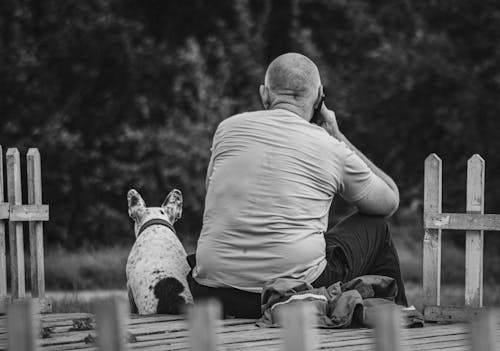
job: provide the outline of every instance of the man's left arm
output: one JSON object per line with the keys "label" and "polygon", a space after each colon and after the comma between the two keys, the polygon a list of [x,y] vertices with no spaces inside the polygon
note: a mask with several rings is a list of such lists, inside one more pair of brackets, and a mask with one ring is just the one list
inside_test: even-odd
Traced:
{"label": "man's left arm", "polygon": [[321,113],[324,122],[321,126],[332,136],[338,140],[344,142],[368,167],[376,176],[373,182],[371,191],[367,194],[365,198],[355,202],[355,204],[359,211],[363,213],[390,216],[396,212],[399,206],[400,197],[398,188],[394,180],[379,168],[348,140],[340,130],[337,123],[336,117],[334,112],[330,110],[323,104],[321,109]]}

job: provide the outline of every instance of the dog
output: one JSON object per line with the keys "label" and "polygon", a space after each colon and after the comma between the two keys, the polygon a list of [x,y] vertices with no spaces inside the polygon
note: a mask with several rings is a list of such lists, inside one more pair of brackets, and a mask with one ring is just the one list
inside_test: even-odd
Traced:
{"label": "dog", "polygon": [[129,216],[135,221],[134,227],[136,239],[128,257],[126,268],[127,287],[131,312],[141,314],[181,314],[187,306],[193,304],[193,300],[186,277],[190,269],[186,258],[187,253],[176,235],[173,225],[181,216],[183,200],[181,191],[174,189],[169,193],[161,207],[146,207],[145,201],[135,189],[130,189],[127,195]]}

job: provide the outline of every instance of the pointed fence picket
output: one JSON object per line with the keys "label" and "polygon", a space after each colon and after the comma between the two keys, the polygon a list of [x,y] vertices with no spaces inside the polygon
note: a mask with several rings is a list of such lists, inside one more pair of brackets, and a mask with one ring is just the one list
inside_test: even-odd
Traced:
{"label": "pointed fence picket", "polygon": [[[467,165],[467,186],[466,213],[442,213],[442,161],[436,154],[430,154],[425,161],[424,186],[424,225],[423,258],[423,292],[424,314],[427,321],[466,321],[479,314],[483,306],[483,230],[500,231],[500,214],[484,214],[485,168],[485,162],[482,157],[476,154],[469,159]],[[466,230],[465,265],[465,306],[450,306],[442,305],[440,298],[441,249],[441,230]]]}
{"label": "pointed fence picket", "polygon": [[[43,239],[43,221],[49,221],[49,206],[42,204],[41,158],[38,149],[34,148],[29,149],[26,157],[27,165],[27,182],[28,204],[22,204],[22,195],[21,162],[18,148],[9,148],[5,154],[7,193],[7,202],[5,202],[3,190],[4,184],[3,151],[0,145],[0,313],[4,313],[9,300],[26,299],[25,274],[25,256],[23,222],[29,222],[29,247],[31,266],[31,296],[38,304],[41,312],[49,312],[51,308],[50,301],[45,296],[44,260]],[[9,233],[10,279],[10,295],[8,294],[7,281],[6,236],[5,229],[8,223]]]}

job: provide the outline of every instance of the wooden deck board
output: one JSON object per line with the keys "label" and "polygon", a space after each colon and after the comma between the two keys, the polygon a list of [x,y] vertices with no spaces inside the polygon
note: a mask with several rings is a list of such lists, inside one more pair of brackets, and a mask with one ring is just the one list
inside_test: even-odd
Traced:
{"label": "wooden deck board", "polygon": [[[127,331],[135,336],[137,342],[131,344],[131,349],[159,350],[190,350],[188,325],[182,316],[131,316],[128,322]],[[259,328],[255,325],[254,320],[233,319],[222,321],[218,333],[218,338],[221,350],[281,350],[282,344],[281,337],[283,331],[279,328]],[[453,324],[443,325],[429,324],[424,328],[403,330],[403,344],[406,350],[468,350],[468,327],[464,324]],[[70,314],[48,314],[42,315],[42,327],[50,327],[52,331],[51,337],[39,340],[40,349],[45,351],[86,350],[90,351],[97,350],[96,345],[84,343],[84,339],[89,335],[96,337],[96,330],[69,331],[73,326],[73,320],[90,318],[95,327],[93,315],[81,313]],[[369,329],[317,329],[318,349],[359,350],[374,350],[373,330]],[[5,317],[0,315],[0,350],[6,349],[7,339],[5,328]],[[497,325],[497,337],[500,337],[500,326]]]}

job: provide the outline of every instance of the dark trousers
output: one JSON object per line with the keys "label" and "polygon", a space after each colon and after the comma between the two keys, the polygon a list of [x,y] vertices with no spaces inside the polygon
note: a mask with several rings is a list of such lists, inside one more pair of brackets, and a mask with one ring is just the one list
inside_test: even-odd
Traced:
{"label": "dark trousers", "polygon": [[[312,287],[328,286],[338,281],[345,282],[362,275],[384,275],[395,279],[398,287],[397,304],[407,306],[407,302],[404,285],[402,280],[398,255],[394,246],[388,226],[384,218],[377,216],[370,216],[356,213],[345,218],[327,232],[325,233],[327,266],[320,276],[312,283]],[[260,294],[248,292],[230,288],[214,288],[201,285],[194,280],[190,272],[188,279],[194,299],[198,300],[211,297],[219,299],[223,306],[224,314],[241,318],[259,318],[261,314]],[[194,268],[193,257],[189,257],[190,263]]]}

